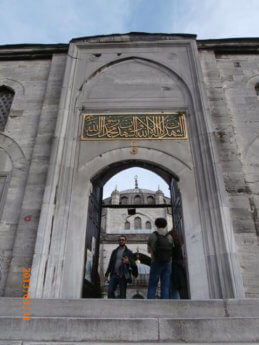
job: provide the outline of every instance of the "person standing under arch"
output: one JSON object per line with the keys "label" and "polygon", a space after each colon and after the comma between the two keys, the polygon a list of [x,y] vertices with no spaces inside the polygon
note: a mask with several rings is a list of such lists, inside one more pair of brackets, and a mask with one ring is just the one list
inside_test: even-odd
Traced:
{"label": "person standing under arch", "polygon": [[119,298],[125,299],[126,295],[127,283],[131,281],[131,272],[136,278],[138,275],[138,269],[134,259],[134,256],[131,250],[128,249],[126,245],[127,239],[125,235],[120,235],[118,238],[118,242],[119,246],[112,252],[107,270],[105,274],[105,280],[107,281],[110,274],[110,278],[108,290],[108,298],[115,298],[115,290],[119,284],[120,293]]}
{"label": "person standing under arch", "polygon": [[148,292],[147,299],[154,299],[156,296],[156,290],[158,285],[159,279],[161,284],[160,289],[161,290],[160,297],[162,299],[168,299],[169,297],[170,282],[171,272],[171,261],[173,240],[170,234],[167,233],[167,222],[165,218],[158,218],[154,221],[158,231],[155,231],[149,236],[147,249],[148,253],[151,253],[151,266],[149,279]]}
{"label": "person standing under arch", "polygon": [[184,266],[183,244],[179,236],[176,231],[172,229],[169,233],[172,237],[173,238],[172,259],[172,267],[169,296],[170,299],[180,299],[180,292],[181,290],[186,288],[186,274]]}

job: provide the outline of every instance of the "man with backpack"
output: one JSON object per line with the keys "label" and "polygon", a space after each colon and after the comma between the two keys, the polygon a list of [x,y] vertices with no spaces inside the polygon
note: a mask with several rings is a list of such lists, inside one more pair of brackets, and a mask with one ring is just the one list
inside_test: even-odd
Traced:
{"label": "man with backpack", "polygon": [[171,270],[171,262],[173,242],[172,236],[168,234],[166,229],[167,223],[166,219],[162,218],[156,218],[155,223],[157,230],[150,235],[148,241],[148,252],[151,253],[151,266],[149,279],[148,292],[147,299],[154,299],[156,296],[156,290],[160,278],[160,291],[161,289],[160,298],[163,299],[168,299],[169,297],[170,282]]}

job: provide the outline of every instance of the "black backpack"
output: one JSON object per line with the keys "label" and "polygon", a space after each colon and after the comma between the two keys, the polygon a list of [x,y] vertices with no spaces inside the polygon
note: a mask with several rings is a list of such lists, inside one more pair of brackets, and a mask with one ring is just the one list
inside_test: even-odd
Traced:
{"label": "black backpack", "polygon": [[172,257],[172,250],[173,246],[170,242],[168,238],[169,234],[171,236],[168,232],[166,235],[160,235],[157,231],[153,232],[156,234],[157,238],[157,240],[155,246],[156,250],[155,248],[154,256],[156,260],[157,261],[163,263],[169,262]]}

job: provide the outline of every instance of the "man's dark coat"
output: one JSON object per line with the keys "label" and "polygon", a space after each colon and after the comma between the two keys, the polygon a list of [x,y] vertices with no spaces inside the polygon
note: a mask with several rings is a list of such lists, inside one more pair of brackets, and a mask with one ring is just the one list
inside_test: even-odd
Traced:
{"label": "man's dark coat", "polygon": [[[138,269],[136,264],[134,258],[133,252],[126,247],[128,246],[125,246],[125,249],[123,253],[123,257],[128,257],[129,261],[129,268],[131,268],[133,276],[137,277],[138,275]],[[106,272],[105,275],[107,277],[110,275],[108,274],[112,275],[114,273],[116,260],[117,254],[117,252],[120,247],[118,246],[112,253],[110,259],[108,267]]]}

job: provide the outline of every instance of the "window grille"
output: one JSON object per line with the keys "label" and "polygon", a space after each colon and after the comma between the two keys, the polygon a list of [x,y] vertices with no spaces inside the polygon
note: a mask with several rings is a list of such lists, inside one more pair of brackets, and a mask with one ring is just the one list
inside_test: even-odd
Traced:
{"label": "window grille", "polygon": [[125,230],[129,230],[130,228],[130,224],[127,220],[125,223]]}
{"label": "window grille", "polygon": [[4,131],[7,121],[10,110],[14,95],[14,92],[10,89],[4,86],[1,86],[0,89],[0,131]]}

